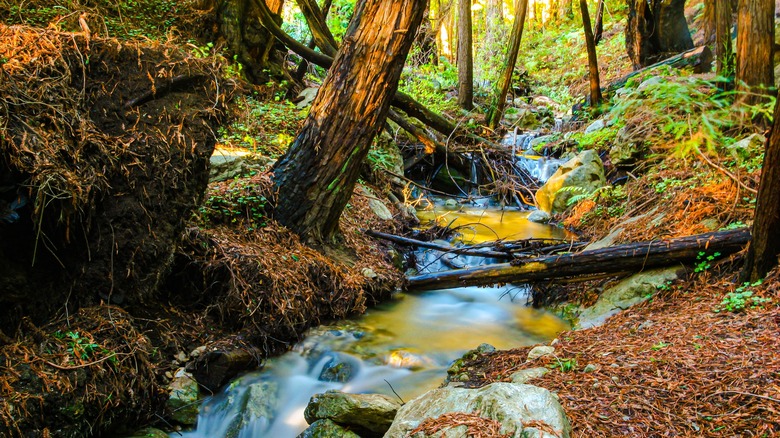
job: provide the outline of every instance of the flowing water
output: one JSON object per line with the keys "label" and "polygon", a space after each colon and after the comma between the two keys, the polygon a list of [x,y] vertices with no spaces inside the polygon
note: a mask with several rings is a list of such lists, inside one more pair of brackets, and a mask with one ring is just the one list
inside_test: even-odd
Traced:
{"label": "flowing water", "polygon": [[[399,293],[395,299],[371,310],[356,320],[312,330],[306,339],[285,355],[271,359],[262,371],[251,373],[236,380],[220,393],[206,400],[201,408],[197,430],[184,433],[185,437],[293,438],[307,427],[302,412],[312,395],[330,390],[358,393],[382,393],[395,397],[393,390],[404,400],[409,400],[440,385],[451,362],[469,350],[485,342],[502,350],[547,341],[568,327],[554,315],[527,307],[527,288],[520,284],[482,289],[472,287],[412,294]],[[525,219],[527,212],[482,207],[445,205],[437,201],[432,210],[420,212],[421,218],[460,227],[462,241],[473,243],[504,238],[510,239],[539,238],[565,238],[565,232],[560,228],[532,223]],[[416,253],[420,272],[444,269],[442,253],[430,250]],[[491,262],[479,258],[448,255],[448,264],[472,265]]]}

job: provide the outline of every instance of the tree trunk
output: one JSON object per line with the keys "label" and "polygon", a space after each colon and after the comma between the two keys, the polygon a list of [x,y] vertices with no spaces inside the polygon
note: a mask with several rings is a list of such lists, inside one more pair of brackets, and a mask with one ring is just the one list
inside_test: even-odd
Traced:
{"label": "tree trunk", "polygon": [[597,13],[595,21],[594,32],[594,44],[598,45],[602,37],[603,31],[603,18],[605,5],[603,0],[599,0],[597,6]]}
{"label": "tree trunk", "polygon": [[[302,59],[298,66],[297,71],[291,76],[297,81],[302,81],[308,68],[309,64],[308,60]],[[325,0],[321,9],[321,13],[325,21],[327,20],[327,16],[332,4],[332,0]],[[316,40],[312,37],[307,45],[308,49],[314,49],[316,46]]]}
{"label": "tree trunk", "polygon": [[585,35],[585,42],[588,55],[589,67],[590,97],[591,108],[597,109],[601,102],[602,98],[600,86],[600,81],[595,43],[586,0],[580,0],[580,5]]}
{"label": "tree trunk", "polygon": [[497,128],[503,115],[504,108],[506,103],[506,98],[511,82],[512,74],[516,64],[522,37],[528,2],[527,0],[517,0],[515,9],[516,14],[511,36],[509,52],[507,54],[503,68],[503,73],[499,84],[495,89],[495,93],[487,120],[488,125],[492,130]]}
{"label": "tree trunk", "polygon": [[752,232],[752,237],[742,273],[742,281],[749,281],[754,282],[765,277],[768,272],[778,264],[778,255],[780,255],[780,98],[775,104],[774,121],[766,146]]}
{"label": "tree trunk", "polygon": [[750,233],[744,229],[709,233],[666,240],[628,244],[570,254],[547,256],[473,268],[420,275],[408,279],[408,290],[427,290],[469,286],[486,286],[500,283],[542,281],[589,274],[630,272],[694,261],[705,251],[709,254],[719,253],[725,255],[740,251],[750,239]]}
{"label": "tree trunk", "polygon": [[473,56],[472,35],[471,0],[458,0],[458,53],[457,62],[459,87],[458,94],[458,102],[459,106],[467,110],[473,109]]}
{"label": "tree trunk", "polygon": [[304,17],[311,32],[313,40],[316,46],[324,53],[330,56],[335,56],[337,49],[334,38],[327,25],[326,21],[325,14],[318,6],[314,0],[296,0],[297,3]]}
{"label": "tree trunk", "polygon": [[338,228],[338,220],[351,195],[372,140],[384,122],[397,86],[405,60],[422,19],[426,4],[426,0],[360,0],[355,8],[355,13],[342,45],[325,80],[322,85],[300,132],[288,151],[273,167],[274,180],[278,188],[278,201],[274,213],[277,220],[306,239],[320,242],[331,241]]}
{"label": "tree trunk", "polygon": [[732,56],[733,54],[731,33],[732,11],[730,0],[709,0],[714,7],[715,48],[716,62],[716,75],[721,76],[732,76],[734,69]]}
{"label": "tree trunk", "polygon": [[685,0],[629,0],[628,21],[625,32],[627,51],[635,70],[653,63],[666,56],[693,48],[693,44],[684,14]]}
{"label": "tree trunk", "polygon": [[740,0],[738,8],[738,18],[736,73],[737,91],[742,92],[738,99],[741,104],[751,104],[761,101],[768,92],[768,87],[773,86],[774,75],[773,68],[774,22],[774,0]]}
{"label": "tree trunk", "polygon": [[[253,83],[265,83],[270,79],[269,72],[273,75],[282,75],[281,59],[273,59],[272,50],[275,40],[263,27],[259,25],[257,8],[252,0],[217,0],[215,9],[217,25],[220,33],[225,39],[229,51],[242,66],[248,80]],[[278,0],[268,0],[265,3],[278,23],[281,19],[279,15],[284,2]]]}

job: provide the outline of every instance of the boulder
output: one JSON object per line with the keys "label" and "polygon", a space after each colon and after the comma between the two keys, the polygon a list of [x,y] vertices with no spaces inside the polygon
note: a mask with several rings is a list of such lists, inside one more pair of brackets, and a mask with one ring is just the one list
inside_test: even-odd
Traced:
{"label": "boulder", "polygon": [[169,397],[166,406],[170,413],[170,418],[183,425],[191,426],[196,424],[199,411],[198,398],[199,400],[199,387],[197,382],[190,373],[186,372],[184,368],[180,368],[175,374],[173,379],[169,385]]}
{"label": "boulder", "polygon": [[735,158],[742,159],[746,159],[753,155],[753,151],[763,151],[766,138],[763,134],[755,133],[727,147]]}
{"label": "boulder", "polygon": [[551,215],[543,210],[535,210],[530,213],[527,217],[528,221],[536,223],[548,223],[551,219]]}
{"label": "boulder", "polygon": [[[463,413],[472,414],[501,423],[501,433],[516,438],[524,437],[569,438],[572,430],[569,421],[555,395],[548,390],[531,385],[507,383],[493,383],[482,388],[472,389],[446,387],[430,391],[404,405],[399,411],[390,428],[384,436],[388,438],[404,437],[420,438],[426,436],[421,433],[408,435],[426,419],[435,419],[447,413]],[[466,438],[465,426],[445,425],[433,437]],[[525,424],[543,424],[543,427],[526,427]]]}
{"label": "boulder", "polygon": [[360,436],[349,430],[328,419],[321,420],[318,420],[311,424],[305,431],[300,434],[297,438],[360,438]]}
{"label": "boulder", "polygon": [[620,312],[635,304],[642,302],[650,298],[657,288],[678,278],[678,267],[671,267],[662,269],[652,270],[633,275],[621,281],[614,286],[604,291],[593,306],[587,308],[580,314],[578,323],[575,328],[582,329],[603,325],[607,318]]}
{"label": "boulder", "polygon": [[567,209],[567,201],[574,195],[590,193],[606,185],[606,181],[603,164],[595,150],[586,150],[562,165],[556,172],[536,193],[537,204],[539,209],[552,214],[562,212]]}
{"label": "boulder", "polygon": [[510,375],[511,383],[520,384],[524,384],[533,379],[540,378],[547,374],[551,370],[544,367],[537,367],[535,368],[523,369],[516,372]]}
{"label": "boulder", "polygon": [[614,142],[610,148],[609,153],[609,158],[614,166],[624,168],[634,166],[638,160],[645,151],[646,145],[643,139],[632,137],[633,130],[626,126],[618,131]]}
{"label": "boulder", "polygon": [[362,429],[375,433],[384,433],[390,426],[400,406],[399,402],[387,396],[379,394],[349,394],[336,391],[329,391],[322,394],[314,394],[304,412],[304,417],[308,423],[312,424],[318,420],[328,419],[342,426],[350,426],[358,431]]}

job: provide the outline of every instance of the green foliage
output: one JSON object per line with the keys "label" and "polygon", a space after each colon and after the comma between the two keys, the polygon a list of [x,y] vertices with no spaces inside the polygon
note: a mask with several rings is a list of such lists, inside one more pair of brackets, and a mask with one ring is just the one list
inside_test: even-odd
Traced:
{"label": "green foliage", "polygon": [[300,110],[287,100],[271,101],[262,101],[256,96],[243,96],[236,99],[234,108],[237,114],[230,125],[219,127],[218,132],[219,143],[224,146],[242,148],[273,158],[276,158],[284,153],[289,145],[293,141],[302,122],[306,115],[307,110]]}
{"label": "green foliage", "polygon": [[77,18],[83,12],[87,12],[87,19],[94,32],[101,32],[105,29],[109,36],[125,39],[144,37],[154,39],[161,39],[175,27],[182,27],[181,18],[188,15],[182,12],[191,9],[192,5],[189,1],[161,0],[125,0],[121,1],[99,0],[90,1],[80,0],[71,1],[45,0],[26,2],[11,2],[7,0],[0,0],[0,19],[7,24],[24,24],[40,27],[46,27],[51,23],[56,22],[59,28],[65,31],[81,31]]}
{"label": "green foliage", "polygon": [[249,231],[266,225],[265,209],[267,201],[265,197],[261,194],[257,183],[250,178],[237,178],[210,191],[206,200],[199,210],[199,220],[205,226],[220,224],[233,224],[244,223]]}
{"label": "green foliage", "polygon": [[617,123],[589,133],[585,133],[584,131],[574,133],[570,136],[570,140],[577,142],[577,147],[579,151],[590,149],[603,150],[608,149],[615,140],[619,128],[621,124]]}
{"label": "green foliage", "polygon": [[69,331],[64,333],[59,330],[52,334],[56,339],[67,340],[67,349],[68,353],[79,359],[84,360],[90,359],[99,354],[106,355],[111,363],[116,364],[118,360],[114,354],[93,341],[81,336],[79,332]]}
{"label": "green foliage", "polygon": [[697,262],[695,266],[694,272],[699,273],[703,272],[711,268],[711,263],[716,259],[721,256],[721,253],[717,252],[707,255],[706,252],[699,252],[697,256]]}
{"label": "green foliage", "polygon": [[554,369],[556,368],[563,372],[571,372],[576,370],[578,366],[577,358],[563,358],[565,359],[556,358],[556,362],[550,366]]}
{"label": "green foliage", "polygon": [[[771,117],[775,99],[768,99],[762,104],[733,106],[735,93],[720,90],[717,83],[692,76],[684,76],[684,72],[667,68],[660,67],[630,81],[624,88],[630,91],[614,99],[615,104],[610,113],[610,117],[624,121],[627,126],[632,126],[652,146],[667,150],[677,158],[687,159],[701,154],[708,155],[730,154],[726,147],[735,142],[734,137],[742,135],[748,127],[746,123],[758,117]],[[734,163],[755,168],[757,154],[751,151],[746,157],[738,158]],[[631,89],[644,82],[641,88]]]}
{"label": "green foliage", "polygon": [[611,217],[617,217],[622,215],[625,211],[624,201],[628,198],[623,186],[603,186],[591,192],[579,187],[574,186],[570,187],[564,187],[558,191],[577,193],[567,200],[567,207],[586,200],[592,200],[597,204],[594,209],[587,213],[585,217],[603,217],[607,215]]}
{"label": "green foliage", "polygon": [[432,110],[439,113],[449,112],[458,112],[457,101],[447,94],[456,88],[458,81],[456,68],[444,59],[441,59],[438,66],[425,64],[415,69],[404,69],[399,84],[399,90],[409,94]]}
{"label": "green foliage", "polygon": [[741,312],[749,308],[755,308],[760,307],[771,302],[771,298],[766,298],[755,296],[754,292],[751,288],[761,285],[762,280],[752,283],[746,282],[742,285],[736,288],[734,292],[727,293],[720,304],[712,310],[717,313],[722,312]]}
{"label": "green foliage", "polygon": [[662,341],[660,341],[652,346],[651,349],[654,351],[658,351],[663,349],[671,345],[672,344]]}

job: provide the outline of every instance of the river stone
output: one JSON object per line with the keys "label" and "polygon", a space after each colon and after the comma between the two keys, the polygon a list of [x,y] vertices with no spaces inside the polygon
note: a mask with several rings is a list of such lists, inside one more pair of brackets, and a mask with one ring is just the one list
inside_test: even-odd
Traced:
{"label": "river stone", "polygon": [[345,426],[353,426],[365,429],[375,433],[383,433],[388,429],[400,406],[398,401],[382,394],[349,394],[336,391],[329,391],[323,394],[314,394],[304,412],[304,416],[309,425],[320,419],[328,419]]}
{"label": "river stone", "polygon": [[169,398],[166,404],[167,409],[170,413],[170,418],[183,425],[191,426],[196,424],[199,410],[198,402],[199,394],[199,387],[197,382],[190,373],[186,372],[184,368],[180,368],[175,374],[173,379],[169,385]]}
{"label": "river stone", "polygon": [[161,430],[154,428],[150,427],[139,430],[135,432],[131,435],[124,437],[127,438],[169,438],[169,435]]}
{"label": "river stone", "polygon": [[540,378],[550,372],[550,369],[543,367],[537,367],[535,368],[523,369],[516,372],[510,375],[511,383],[520,384],[524,384],[533,379]]}
{"label": "river stone", "polygon": [[[471,389],[447,387],[430,391],[403,405],[384,438],[408,437],[409,433],[427,419],[434,419],[448,413],[471,413],[501,422],[501,433],[516,438],[524,437],[569,438],[571,433],[571,426],[560,404],[553,393],[543,388],[524,384],[503,383],[499,382],[477,389]],[[445,427],[431,437],[466,438],[464,427]],[[533,422],[540,422],[546,425],[541,429],[523,426]],[[427,436],[420,433],[410,436],[414,438],[420,438]],[[551,434],[547,429],[552,429],[556,434]]]}
{"label": "river stone", "polygon": [[209,182],[220,182],[251,174],[253,172],[261,172],[267,168],[273,161],[272,159],[258,154],[239,151],[224,150],[220,149],[215,151],[210,160],[211,164],[209,178]]}
{"label": "river stone", "polygon": [[303,432],[296,438],[360,438],[360,436],[349,430],[328,419],[321,419],[323,420],[318,420],[313,423]]}
{"label": "river stone", "polygon": [[602,119],[598,119],[590,124],[585,130],[584,132],[585,134],[589,134],[603,129],[606,127],[606,122]]}
{"label": "river stone", "polygon": [[353,376],[353,368],[352,364],[346,361],[338,360],[341,358],[335,357],[325,364],[317,380],[329,382],[337,382],[344,383],[350,380]]}
{"label": "river stone", "polygon": [[643,140],[631,136],[631,131],[628,127],[624,127],[619,130],[613,143],[609,151],[609,158],[613,165],[617,167],[631,167],[635,165],[637,161],[645,150],[646,146]]}
{"label": "river stone", "polygon": [[555,348],[551,346],[534,346],[529,352],[527,356],[527,361],[532,361],[539,358],[544,356],[553,355],[555,351]]}
{"label": "river stone", "polygon": [[678,266],[660,269],[652,270],[633,275],[621,281],[614,286],[604,291],[599,297],[596,303],[592,306],[583,310],[579,317],[579,321],[575,328],[584,329],[602,325],[610,317],[631,306],[649,299],[659,286],[678,278]]}
{"label": "river stone", "polygon": [[[567,201],[573,196],[592,192],[606,185],[606,181],[603,164],[595,150],[586,150],[562,165],[536,193],[536,198],[539,209],[551,214],[563,212],[567,207]],[[560,190],[569,187],[576,187],[576,190]]]}
{"label": "river stone", "polygon": [[551,219],[551,215],[543,210],[534,210],[527,216],[527,220],[531,222],[538,223],[548,223]]}

